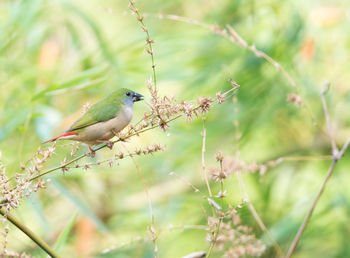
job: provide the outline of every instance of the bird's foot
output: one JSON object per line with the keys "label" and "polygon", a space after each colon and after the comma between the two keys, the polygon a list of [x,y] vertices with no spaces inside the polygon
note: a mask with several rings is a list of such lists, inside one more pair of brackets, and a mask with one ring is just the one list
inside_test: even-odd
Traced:
{"label": "bird's foot", "polygon": [[112,150],[113,148],[114,143],[110,141],[106,141],[106,146],[110,149]]}
{"label": "bird's foot", "polygon": [[113,148],[114,143],[108,140],[98,140],[98,142],[105,143],[108,148],[111,149]]}
{"label": "bird's foot", "polygon": [[90,145],[88,147],[90,152],[87,154],[85,154],[89,157],[93,157],[91,158],[95,157],[95,150],[92,149]]}

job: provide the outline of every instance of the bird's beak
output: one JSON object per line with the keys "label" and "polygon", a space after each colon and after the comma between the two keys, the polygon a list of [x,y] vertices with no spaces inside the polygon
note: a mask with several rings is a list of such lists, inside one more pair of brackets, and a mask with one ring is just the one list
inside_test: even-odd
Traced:
{"label": "bird's beak", "polygon": [[133,102],[137,102],[138,101],[143,100],[143,98],[144,96],[140,94],[136,93],[134,93],[133,96]]}

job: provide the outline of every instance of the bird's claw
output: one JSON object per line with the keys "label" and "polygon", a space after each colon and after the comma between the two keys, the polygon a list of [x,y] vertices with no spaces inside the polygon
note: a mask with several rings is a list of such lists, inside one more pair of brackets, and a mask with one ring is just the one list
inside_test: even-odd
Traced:
{"label": "bird's claw", "polygon": [[109,149],[113,149],[113,147],[114,143],[108,140],[100,140],[99,142],[107,144],[106,145]]}
{"label": "bird's claw", "polygon": [[112,150],[113,148],[114,143],[110,141],[106,141],[106,146],[110,149]]}
{"label": "bird's claw", "polygon": [[85,155],[92,158],[95,157],[95,150],[92,149],[90,145],[89,147],[88,145],[89,149],[90,152]]}

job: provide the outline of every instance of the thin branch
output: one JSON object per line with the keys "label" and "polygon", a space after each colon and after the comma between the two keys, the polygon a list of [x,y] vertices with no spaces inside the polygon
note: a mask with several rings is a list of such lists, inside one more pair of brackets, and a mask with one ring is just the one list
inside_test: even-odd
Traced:
{"label": "thin branch", "polygon": [[136,169],[143,184],[144,190],[146,194],[146,197],[147,199],[150,212],[151,220],[151,226],[149,230],[151,234],[151,238],[153,242],[154,246],[155,257],[157,257],[157,254],[158,250],[156,241],[158,237],[155,230],[155,225],[154,216],[153,212],[152,203],[148,189],[141,170],[140,168],[131,154],[127,148],[123,144],[124,149],[128,152],[134,164]]}
{"label": "thin branch", "polygon": [[165,19],[163,18],[170,20],[179,21],[187,23],[196,25],[202,27],[206,28],[207,29],[212,29],[213,27],[213,25],[208,24],[201,22],[197,20],[186,17],[178,16],[179,15],[165,14],[161,14],[161,12],[158,16],[159,19]]}
{"label": "thin branch", "polygon": [[205,182],[208,189],[209,196],[210,198],[212,197],[212,193],[210,187],[208,177],[206,170],[205,161],[205,154],[206,148],[205,150],[206,140],[206,133],[205,122],[205,118],[203,118],[203,123],[202,140],[203,138],[202,143],[201,160],[202,167],[202,171]]}
{"label": "thin branch", "polygon": [[[217,229],[215,233],[214,238],[210,246],[209,247],[206,258],[209,258],[214,247],[217,241],[218,236],[220,231],[220,227],[224,217],[222,213],[220,211],[219,216],[219,221],[217,227]],[[223,180],[222,178],[220,181],[221,193],[221,195],[224,193]],[[223,168],[222,159],[218,162],[220,162],[220,168],[222,174],[223,172]],[[221,196],[221,207],[223,208],[223,197],[225,196]]]}
{"label": "thin branch", "polygon": [[333,127],[332,126],[326,101],[325,96],[327,93],[329,88],[329,84],[325,84],[325,89],[321,91],[321,98],[324,112],[326,120],[328,132],[331,141],[332,151],[333,155],[337,155],[338,151],[335,140]]}
{"label": "thin branch", "polygon": [[212,241],[208,250],[206,258],[209,258],[213,249],[214,245],[215,246],[217,239],[220,229],[221,224],[223,219],[223,216],[220,216],[216,231],[214,237],[214,239]]}
{"label": "thin branch", "polygon": [[189,181],[183,177],[179,175],[174,172],[170,172],[169,175],[173,175],[179,180],[183,182],[194,190],[195,193],[200,193],[202,196],[202,198],[206,199],[210,198],[205,194],[203,193]]}
{"label": "thin branch", "polygon": [[151,60],[153,73],[153,78],[155,89],[157,88],[157,84],[155,67],[154,54],[153,46],[154,42],[150,37],[149,31],[148,30],[143,21],[144,18],[140,13],[135,5],[135,1],[131,0],[129,0],[129,5],[131,10],[137,17],[138,22],[142,25],[141,26],[142,30],[146,33],[146,43],[148,46],[147,53],[151,56]]}
{"label": "thin branch", "polygon": [[[255,45],[249,45],[230,25],[226,25],[227,28],[230,34],[230,36],[228,36],[229,39],[243,48],[247,49],[253,53],[256,57],[262,58],[264,59],[275,67],[287,80],[292,87],[293,87],[297,86],[293,79],[285,69],[276,61],[264,52],[256,48]],[[224,36],[227,37],[226,32],[225,30]]]}
{"label": "thin branch", "polygon": [[338,149],[335,142],[334,132],[332,127],[327,105],[325,98],[325,94],[329,91],[329,84],[325,84],[325,89],[321,91],[321,97],[324,113],[325,114],[328,131],[330,137],[332,149],[332,162],[329,168],[326,176],[322,183],[322,184],[305,217],[288,251],[286,258],[288,258],[292,256],[307,225],[320,198],[325,189],[326,185],[333,173],[337,163],[342,157],[349,146],[350,142],[350,136],[347,140],[340,151]]}
{"label": "thin branch", "polygon": [[307,225],[319,200],[321,196],[325,189],[326,185],[333,173],[335,168],[335,166],[339,160],[340,159],[341,159],[345,152],[348,148],[350,144],[350,137],[349,137],[343,146],[339,153],[334,154],[331,165],[328,170],[327,174],[317,194],[300,227],[291,245],[287,254],[286,258],[290,258],[293,254]]}
{"label": "thin branch", "polygon": [[38,236],[27,227],[18,220],[13,216],[2,209],[0,209],[0,214],[3,216],[14,225],[24,233],[31,239],[45,252],[50,256],[54,258],[56,258],[60,257],[51,247]]}
{"label": "thin branch", "polygon": [[179,230],[183,230],[192,229],[208,231],[209,229],[208,225],[176,225],[178,226],[170,225],[172,226],[168,226],[167,230],[171,231],[176,229]]}
{"label": "thin branch", "polygon": [[[252,52],[256,57],[265,59],[268,63],[272,64],[275,68],[288,82],[296,91],[300,95],[300,91],[296,84],[294,80],[286,70],[275,60],[264,52],[256,48],[254,44],[250,45],[229,25],[226,25],[226,28],[223,28],[217,25],[210,24],[206,24],[196,20],[189,18],[175,15],[167,14],[160,14],[156,16],[160,19],[165,19],[177,21],[184,22],[198,26],[202,27],[209,30],[218,35],[222,36],[237,45]],[[309,115],[311,119],[313,125],[317,127],[322,132],[323,132],[309,107],[306,103],[303,103],[303,108],[305,108]]]}
{"label": "thin branch", "polygon": [[327,155],[323,156],[283,156],[279,159],[282,159],[282,161],[303,161],[320,160],[330,160],[332,159],[332,155]]}
{"label": "thin branch", "polygon": [[279,63],[262,51],[256,49],[255,45],[249,45],[230,25],[226,25],[228,30],[221,28],[217,25],[212,25],[203,23],[196,20],[185,17],[174,15],[170,15],[161,14],[157,16],[161,19],[166,19],[184,22],[195,25],[203,27],[212,31],[216,34],[220,35],[228,39],[232,42],[252,52],[256,56],[260,58],[264,58],[268,62],[274,66],[287,80],[292,87],[297,86],[293,79],[289,74]]}
{"label": "thin branch", "polygon": [[284,257],[283,251],[282,250],[276,241],[275,241],[270,233],[266,227],[258,214],[255,209],[252,203],[251,203],[242,178],[241,171],[238,171],[237,174],[236,173],[239,183],[239,185],[244,197],[244,201],[247,203],[248,207],[252,214],[254,218],[258,224],[261,229],[269,239],[273,246],[276,252],[279,257]]}
{"label": "thin branch", "polygon": [[[119,243],[118,242],[118,246],[114,246],[107,248],[106,248],[100,252],[100,254],[105,255],[107,255],[113,252],[115,252],[127,246],[130,246],[135,243],[145,241],[145,240],[143,237],[139,236],[132,238],[131,240]],[[87,257],[88,257],[100,256],[95,254],[95,252],[91,252]]]}

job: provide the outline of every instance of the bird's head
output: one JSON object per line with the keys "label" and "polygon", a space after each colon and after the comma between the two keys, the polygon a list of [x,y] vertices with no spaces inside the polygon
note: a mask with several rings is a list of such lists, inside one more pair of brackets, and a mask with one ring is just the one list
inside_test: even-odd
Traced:
{"label": "bird's head", "polygon": [[123,98],[125,103],[133,103],[138,101],[143,100],[143,95],[140,94],[128,89],[123,88],[123,89],[120,90],[120,94]]}

